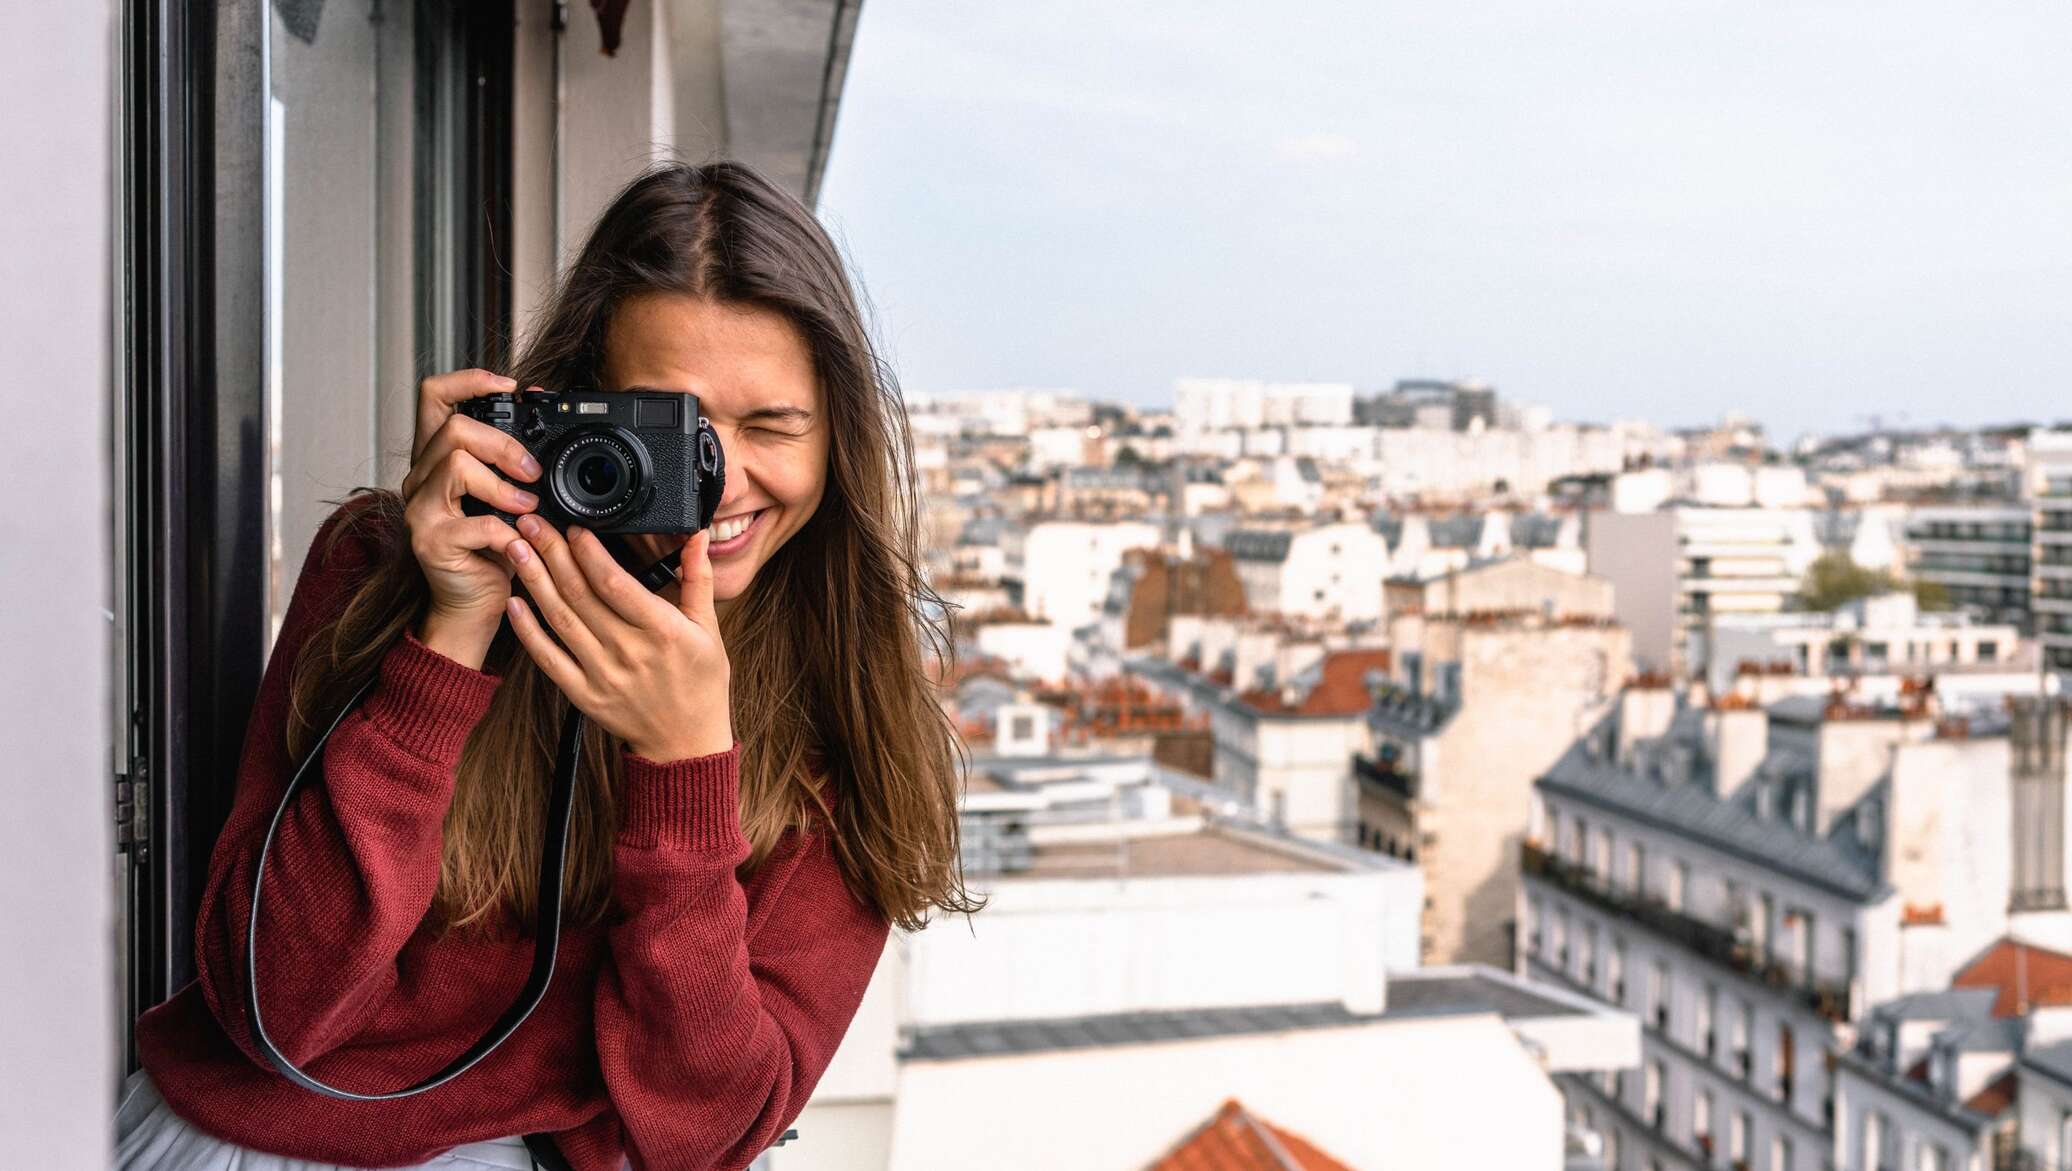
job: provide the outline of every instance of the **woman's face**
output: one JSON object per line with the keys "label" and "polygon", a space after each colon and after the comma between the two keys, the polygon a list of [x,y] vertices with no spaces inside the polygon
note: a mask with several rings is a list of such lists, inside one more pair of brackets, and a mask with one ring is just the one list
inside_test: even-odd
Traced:
{"label": "woman's face", "polygon": [[[726,460],[725,489],[711,525],[715,600],[721,607],[744,592],[762,565],[810,519],[822,498],[828,470],[829,430],[810,353],[796,327],[782,313],[756,306],[720,303],[683,294],[650,292],[620,303],[606,328],[604,389],[650,388],[694,394],[721,441]],[[663,556],[676,542],[661,534],[636,534],[628,539],[650,562]],[[664,594],[674,600],[674,584]]]}

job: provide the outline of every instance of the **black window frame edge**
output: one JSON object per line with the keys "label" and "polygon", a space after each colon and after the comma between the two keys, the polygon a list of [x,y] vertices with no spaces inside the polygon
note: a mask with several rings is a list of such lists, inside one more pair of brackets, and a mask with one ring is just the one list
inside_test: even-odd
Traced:
{"label": "black window frame edge", "polygon": [[[174,0],[128,0],[121,25],[121,381],[113,475],[125,515],[117,587],[127,635],[119,650],[126,711],[117,712],[119,841],[124,921],[123,1026],[194,978],[193,925],[215,837],[228,814],[245,727],[258,687],[265,651],[265,530],[263,212],[266,4],[261,0],[192,4]],[[125,1047],[129,1068],[137,1062],[133,1038]]]}

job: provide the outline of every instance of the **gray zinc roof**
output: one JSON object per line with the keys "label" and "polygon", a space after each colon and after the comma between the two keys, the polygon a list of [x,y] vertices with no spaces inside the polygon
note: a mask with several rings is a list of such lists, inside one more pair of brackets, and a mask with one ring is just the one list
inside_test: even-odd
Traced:
{"label": "gray zinc roof", "polygon": [[1132,1012],[1058,1018],[964,1023],[915,1028],[900,1055],[908,1060],[944,1060],[1287,1031],[1373,1023],[1382,1018],[1377,1014],[1357,1014],[1347,1010],[1342,1002]]}
{"label": "gray zinc roof", "polygon": [[1239,529],[1226,533],[1223,543],[1225,549],[1238,559],[1252,561],[1282,561],[1287,558],[1293,535],[1284,531],[1249,530]]}
{"label": "gray zinc roof", "polygon": [[2021,1055],[2022,1065],[2041,1070],[2067,1086],[2072,1086],[2072,1040],[2064,1040],[2049,1044],[2031,1047]]}
{"label": "gray zinc roof", "polygon": [[1784,822],[1756,817],[1752,812],[1722,800],[1698,783],[1664,783],[1626,771],[1609,762],[1590,759],[1580,745],[1570,749],[1538,783],[1549,793],[1575,798],[1642,823],[1676,833],[1749,862],[1775,870],[1844,898],[1868,902],[1882,898],[1889,890],[1863,858],[1835,843],[1800,832]]}
{"label": "gray zinc roof", "polygon": [[1906,995],[1877,1006],[1875,1010],[1877,1016],[1903,1021],[1918,1020],[1987,1020],[1998,995],[1997,988],[1948,988]]}
{"label": "gray zinc roof", "polygon": [[1483,526],[1481,517],[1470,515],[1458,515],[1429,521],[1429,529],[1432,546],[1436,548],[1464,548],[1476,544],[1481,535]]}

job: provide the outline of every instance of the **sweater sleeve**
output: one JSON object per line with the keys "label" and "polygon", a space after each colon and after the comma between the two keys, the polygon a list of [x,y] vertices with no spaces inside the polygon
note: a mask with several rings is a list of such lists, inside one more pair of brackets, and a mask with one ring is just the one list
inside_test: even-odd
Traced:
{"label": "sweater sleeve", "polygon": [[595,1002],[595,1025],[602,1071],[634,1170],[735,1171],[746,1166],[797,1118],[855,1015],[889,936],[889,922],[847,889],[824,831],[797,834],[762,863],[779,869],[751,912],[735,869],[751,851],[739,827],[739,745],[725,753],[663,764],[628,754],[622,824],[615,850],[614,894],[619,913],[609,933],[610,960],[600,973]]}
{"label": "sweater sleeve", "polygon": [[[281,1053],[300,1065],[333,1049],[362,1028],[397,985],[396,958],[429,909],[439,876],[443,824],[463,744],[488,707],[499,679],[443,657],[406,632],[379,662],[378,678],[359,708],[342,720],[323,751],[322,777],[305,784],[283,818],[268,861],[257,961],[267,1033]],[[207,1004],[232,1041],[264,1067],[245,1012],[246,942],[254,867],[262,838],[294,768],[284,742],[291,670],[312,629],[336,611],[372,554],[355,533],[333,544],[329,536],[350,504],[329,520],[313,545],[266,670],[243,747],[232,811],[213,849],[203,900],[197,912],[196,961]]]}

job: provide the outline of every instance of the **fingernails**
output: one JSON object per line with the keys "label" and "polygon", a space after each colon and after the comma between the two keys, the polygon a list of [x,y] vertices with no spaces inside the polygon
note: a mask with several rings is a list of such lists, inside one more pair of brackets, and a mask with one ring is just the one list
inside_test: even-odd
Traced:
{"label": "fingernails", "polygon": [[536,478],[543,470],[539,462],[529,452],[521,458],[520,467],[523,473],[529,478]]}
{"label": "fingernails", "polygon": [[571,525],[568,530],[568,538],[572,542],[585,535],[587,531],[578,525]]}
{"label": "fingernails", "polygon": [[517,518],[516,526],[525,536],[534,538],[538,537],[540,526],[544,523],[530,513]]}
{"label": "fingernails", "polygon": [[512,560],[519,563],[529,562],[533,558],[533,553],[530,547],[523,539],[512,541],[507,547],[507,551]]}
{"label": "fingernails", "polygon": [[515,389],[517,384],[514,378],[499,375],[493,378],[494,384],[500,388],[507,391]]}
{"label": "fingernails", "polygon": [[537,505],[538,499],[534,494],[523,490],[514,490],[514,496],[521,508],[531,509]]}

